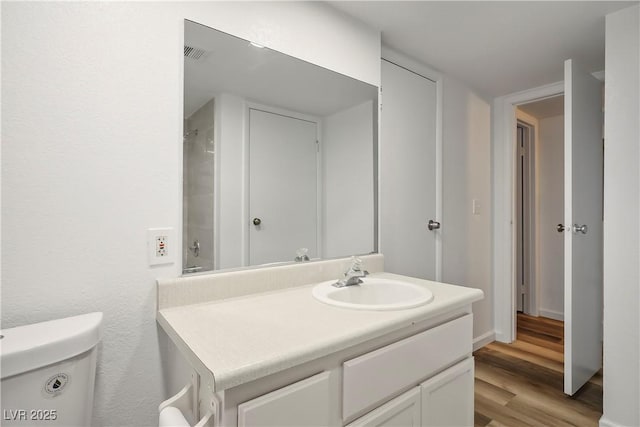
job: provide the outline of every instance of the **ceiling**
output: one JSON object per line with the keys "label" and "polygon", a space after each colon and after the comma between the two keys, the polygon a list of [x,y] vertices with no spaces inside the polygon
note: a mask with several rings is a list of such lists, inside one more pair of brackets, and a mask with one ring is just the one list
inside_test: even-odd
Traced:
{"label": "ceiling", "polygon": [[557,116],[564,115],[564,95],[557,96],[548,98],[530,103],[518,105],[517,108],[538,119],[542,119]]}
{"label": "ceiling", "polygon": [[377,98],[377,88],[368,84],[267,48],[258,47],[244,40],[191,21],[185,21],[185,45],[202,54],[185,56],[184,67],[184,115],[186,119],[215,96],[221,93],[231,94],[242,97],[252,102],[318,116],[326,116]]}
{"label": "ceiling", "polygon": [[563,61],[572,57],[590,72],[604,70],[605,14],[637,4],[637,1],[392,1],[329,1],[332,6],[382,32],[383,45],[403,53],[435,69],[460,80],[486,98],[492,98],[563,80]]}

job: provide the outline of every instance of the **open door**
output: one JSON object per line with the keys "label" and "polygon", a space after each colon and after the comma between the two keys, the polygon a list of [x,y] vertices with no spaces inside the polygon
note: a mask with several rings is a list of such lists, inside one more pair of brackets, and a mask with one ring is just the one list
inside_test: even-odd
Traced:
{"label": "open door", "polygon": [[[571,396],[590,379],[602,367],[603,263],[603,140],[602,83],[577,66],[573,60],[566,60],[564,73],[565,95],[565,169],[564,173],[565,185],[564,241],[565,255],[564,261],[565,289],[564,311],[565,319],[564,374],[564,392]],[[559,232],[564,228],[559,224]]]}

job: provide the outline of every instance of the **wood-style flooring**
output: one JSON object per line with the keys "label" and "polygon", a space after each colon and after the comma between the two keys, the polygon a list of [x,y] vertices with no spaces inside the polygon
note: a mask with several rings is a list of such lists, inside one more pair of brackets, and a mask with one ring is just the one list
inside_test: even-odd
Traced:
{"label": "wood-style flooring", "polygon": [[531,426],[597,426],[602,413],[602,373],[597,374],[580,390],[572,398],[563,393],[563,349],[564,341],[563,322],[549,319],[518,314],[517,327],[517,339],[513,344],[492,343],[475,352],[475,426],[506,426],[510,427]]}

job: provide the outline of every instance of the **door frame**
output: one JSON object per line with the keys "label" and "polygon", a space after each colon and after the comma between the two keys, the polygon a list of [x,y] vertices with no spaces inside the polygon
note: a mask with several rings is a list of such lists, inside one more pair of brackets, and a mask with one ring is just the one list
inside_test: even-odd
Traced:
{"label": "door frame", "polygon": [[243,246],[242,251],[242,266],[249,266],[250,250],[250,190],[249,186],[250,180],[250,167],[249,163],[250,151],[250,110],[258,110],[264,112],[292,118],[309,122],[315,123],[316,127],[316,140],[319,147],[316,154],[316,255],[321,258],[321,250],[323,246],[322,237],[323,232],[322,227],[322,205],[323,201],[322,196],[323,185],[321,165],[322,161],[322,119],[316,116],[292,111],[280,108],[248,101],[246,101],[244,108],[245,120],[244,118],[243,152],[242,157],[243,161],[242,206],[242,233],[241,237]]}
{"label": "door frame", "polygon": [[[511,343],[516,338],[515,294],[515,271],[514,264],[515,236],[512,229],[512,219],[515,213],[514,176],[516,136],[515,126],[516,120],[515,116],[516,106],[527,103],[564,94],[564,80],[554,83],[495,98],[493,104],[493,130],[492,151],[493,231],[493,257],[492,274],[494,286],[494,325],[496,341]],[[605,75],[604,70],[591,73],[597,80],[604,81]],[[511,262],[504,262],[505,258]]]}
{"label": "door frame", "polygon": [[508,343],[513,342],[516,336],[516,273],[515,262],[517,254],[516,235],[514,231],[514,220],[516,213],[516,191],[515,187],[517,143],[516,126],[516,106],[564,94],[564,81],[555,83],[496,98],[493,105],[494,109],[493,124],[494,133],[492,154],[493,210],[493,261],[494,301],[494,322],[496,341]]}
{"label": "door frame", "polygon": [[[538,145],[539,122],[536,118],[525,113],[520,110],[516,110],[516,121],[517,125],[526,129],[528,144],[526,148],[529,172],[527,180],[528,210],[526,224],[528,228],[528,239],[527,250],[525,254],[527,266],[526,270],[527,274],[527,289],[528,293],[526,301],[522,311],[526,314],[533,316],[539,316],[538,305],[538,294],[539,284],[537,279],[538,275],[539,262],[537,225],[539,218],[538,211],[537,188],[536,184],[537,174],[536,152]],[[517,204],[517,199],[513,201]]]}
{"label": "door frame", "polygon": [[[405,55],[382,45],[381,52],[381,66],[383,61],[388,61],[435,83],[436,87],[435,154],[436,169],[435,173],[436,209],[436,221],[443,223],[442,228],[435,232],[435,281],[442,281],[442,229],[446,229],[447,225],[443,220],[443,177],[443,97],[444,75]],[[379,103],[379,116],[378,127],[384,119],[383,100],[383,94],[380,90]],[[384,254],[384,242],[382,238],[381,226],[378,222],[378,251]],[[380,186],[378,184],[378,212],[384,201],[379,191]],[[378,156],[378,171],[382,170],[380,162],[385,161]],[[378,181],[384,180],[384,176],[378,173]],[[377,133],[380,134],[380,128]]]}

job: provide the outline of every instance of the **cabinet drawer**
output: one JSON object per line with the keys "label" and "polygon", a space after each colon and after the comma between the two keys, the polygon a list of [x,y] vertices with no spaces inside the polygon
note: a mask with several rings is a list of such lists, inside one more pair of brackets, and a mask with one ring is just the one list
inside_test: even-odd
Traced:
{"label": "cabinet drawer", "polygon": [[391,396],[401,390],[418,383],[438,371],[471,353],[472,349],[472,315],[468,314],[462,317],[348,361],[343,364],[343,419],[347,419],[368,408],[378,405]]}
{"label": "cabinet drawer", "polygon": [[276,426],[281,427],[288,426],[295,427],[329,425],[329,413],[330,409],[329,394],[329,372],[324,372],[238,405],[238,427],[253,426]]}

